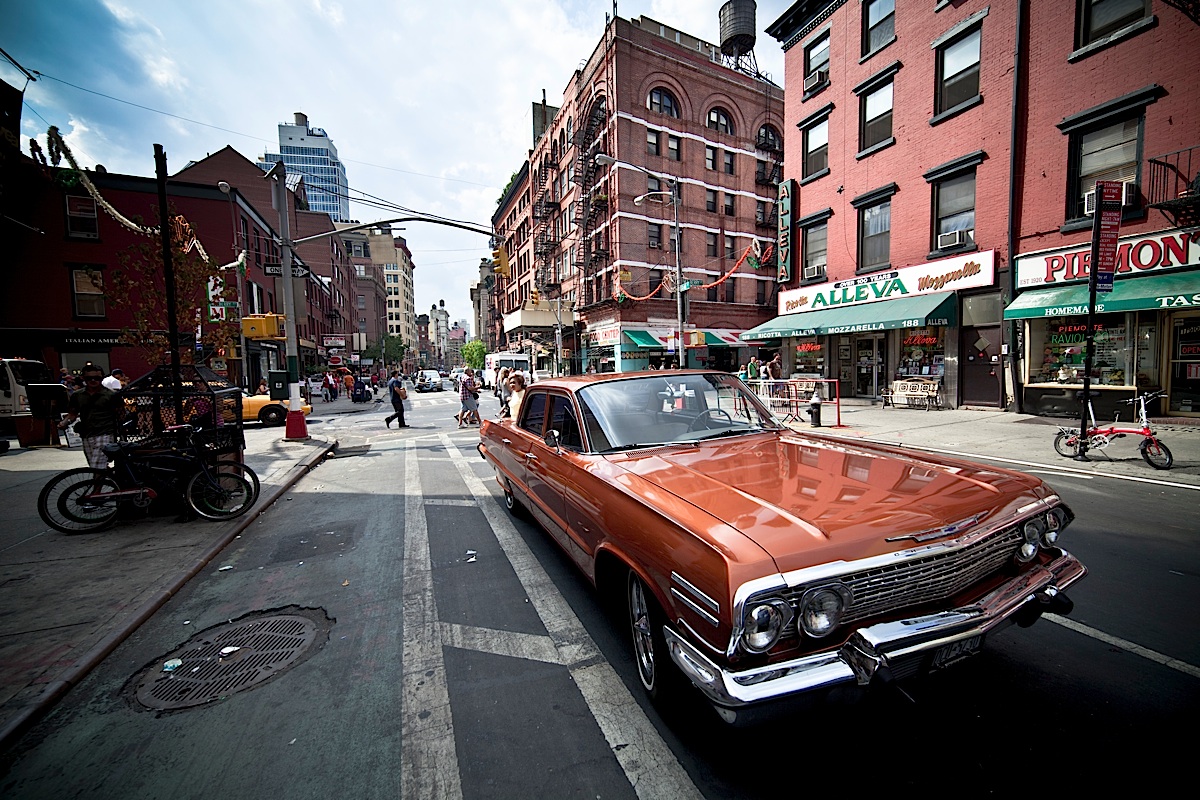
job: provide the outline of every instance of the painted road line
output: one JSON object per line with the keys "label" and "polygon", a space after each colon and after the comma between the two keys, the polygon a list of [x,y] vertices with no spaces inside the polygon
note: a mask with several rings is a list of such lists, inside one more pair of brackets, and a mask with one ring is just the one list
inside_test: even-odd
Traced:
{"label": "painted road line", "polygon": [[1200,678],[1200,668],[1157,652],[1074,621],[1057,615],[1042,615],[1044,619],[1110,645],[1142,657],[1193,677]]}
{"label": "painted road line", "polygon": [[[603,657],[592,638],[517,532],[510,518],[502,513],[486,513],[485,517],[554,643],[561,664],[566,665],[618,762],[638,796],[650,800],[701,797],[700,792],[611,666]],[[444,445],[470,492],[480,504],[495,504],[492,496],[447,434],[443,436]]]}
{"label": "painted road line", "polygon": [[400,792],[402,800],[458,800],[462,794],[447,679],[434,595],[425,504],[421,486],[415,440],[408,440],[405,458],[405,491],[404,532],[401,561],[403,568],[402,614],[403,642],[403,667],[401,687],[401,746]]}

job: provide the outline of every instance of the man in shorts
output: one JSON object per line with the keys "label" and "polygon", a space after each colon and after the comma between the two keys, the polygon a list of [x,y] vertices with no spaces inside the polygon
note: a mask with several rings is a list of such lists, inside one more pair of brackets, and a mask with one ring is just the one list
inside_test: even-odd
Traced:
{"label": "man in shorts", "polygon": [[85,388],[75,392],[69,397],[66,418],[58,426],[63,429],[77,420],[76,433],[81,436],[84,452],[89,466],[95,469],[107,469],[108,458],[103,451],[104,445],[115,442],[120,419],[124,412],[124,404],[119,394],[103,386],[104,372],[98,367],[90,365],[84,368],[81,375]]}
{"label": "man in shorts", "polygon": [[457,418],[460,428],[470,424],[478,424],[480,420],[478,409],[478,388],[473,377],[474,372],[472,368],[468,367],[459,382],[459,386],[461,409]]}

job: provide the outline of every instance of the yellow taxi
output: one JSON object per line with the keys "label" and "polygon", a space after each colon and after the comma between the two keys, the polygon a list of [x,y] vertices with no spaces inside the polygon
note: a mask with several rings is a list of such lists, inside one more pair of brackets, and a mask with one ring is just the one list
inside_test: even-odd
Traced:
{"label": "yellow taxi", "polygon": [[[242,422],[260,421],[265,426],[277,426],[285,424],[287,412],[287,401],[281,400],[272,400],[269,395],[261,394],[253,395],[243,392],[242,401]],[[312,412],[312,406],[303,402],[301,409],[306,417]]]}

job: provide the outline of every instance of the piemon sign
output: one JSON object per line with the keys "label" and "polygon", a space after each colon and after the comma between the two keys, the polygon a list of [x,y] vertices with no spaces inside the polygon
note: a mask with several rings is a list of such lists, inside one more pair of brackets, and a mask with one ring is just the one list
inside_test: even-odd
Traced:
{"label": "piemon sign", "polygon": [[834,283],[779,292],[779,313],[783,314],[812,311],[946,291],[992,286],[994,282],[994,251],[984,251],[892,271],[872,274]]}
{"label": "piemon sign", "polygon": [[[1115,270],[1117,280],[1131,274],[1142,274],[1185,267],[1200,267],[1200,230],[1186,231],[1175,230],[1117,239]],[[1025,288],[1060,284],[1088,280],[1090,268],[1090,243],[1078,246],[1018,256],[1016,262],[1018,287]]]}

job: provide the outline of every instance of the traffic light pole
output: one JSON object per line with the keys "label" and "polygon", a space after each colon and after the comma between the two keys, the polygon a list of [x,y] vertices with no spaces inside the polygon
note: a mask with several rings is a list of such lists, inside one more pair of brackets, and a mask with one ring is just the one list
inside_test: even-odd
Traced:
{"label": "traffic light pole", "polygon": [[272,199],[279,216],[281,253],[281,264],[286,340],[286,359],[289,376],[289,400],[285,431],[285,440],[304,440],[309,438],[305,417],[303,413],[299,381],[298,343],[295,319],[295,301],[292,271],[292,251],[293,243],[290,236],[285,164],[279,160],[264,178],[274,180],[272,187]]}

